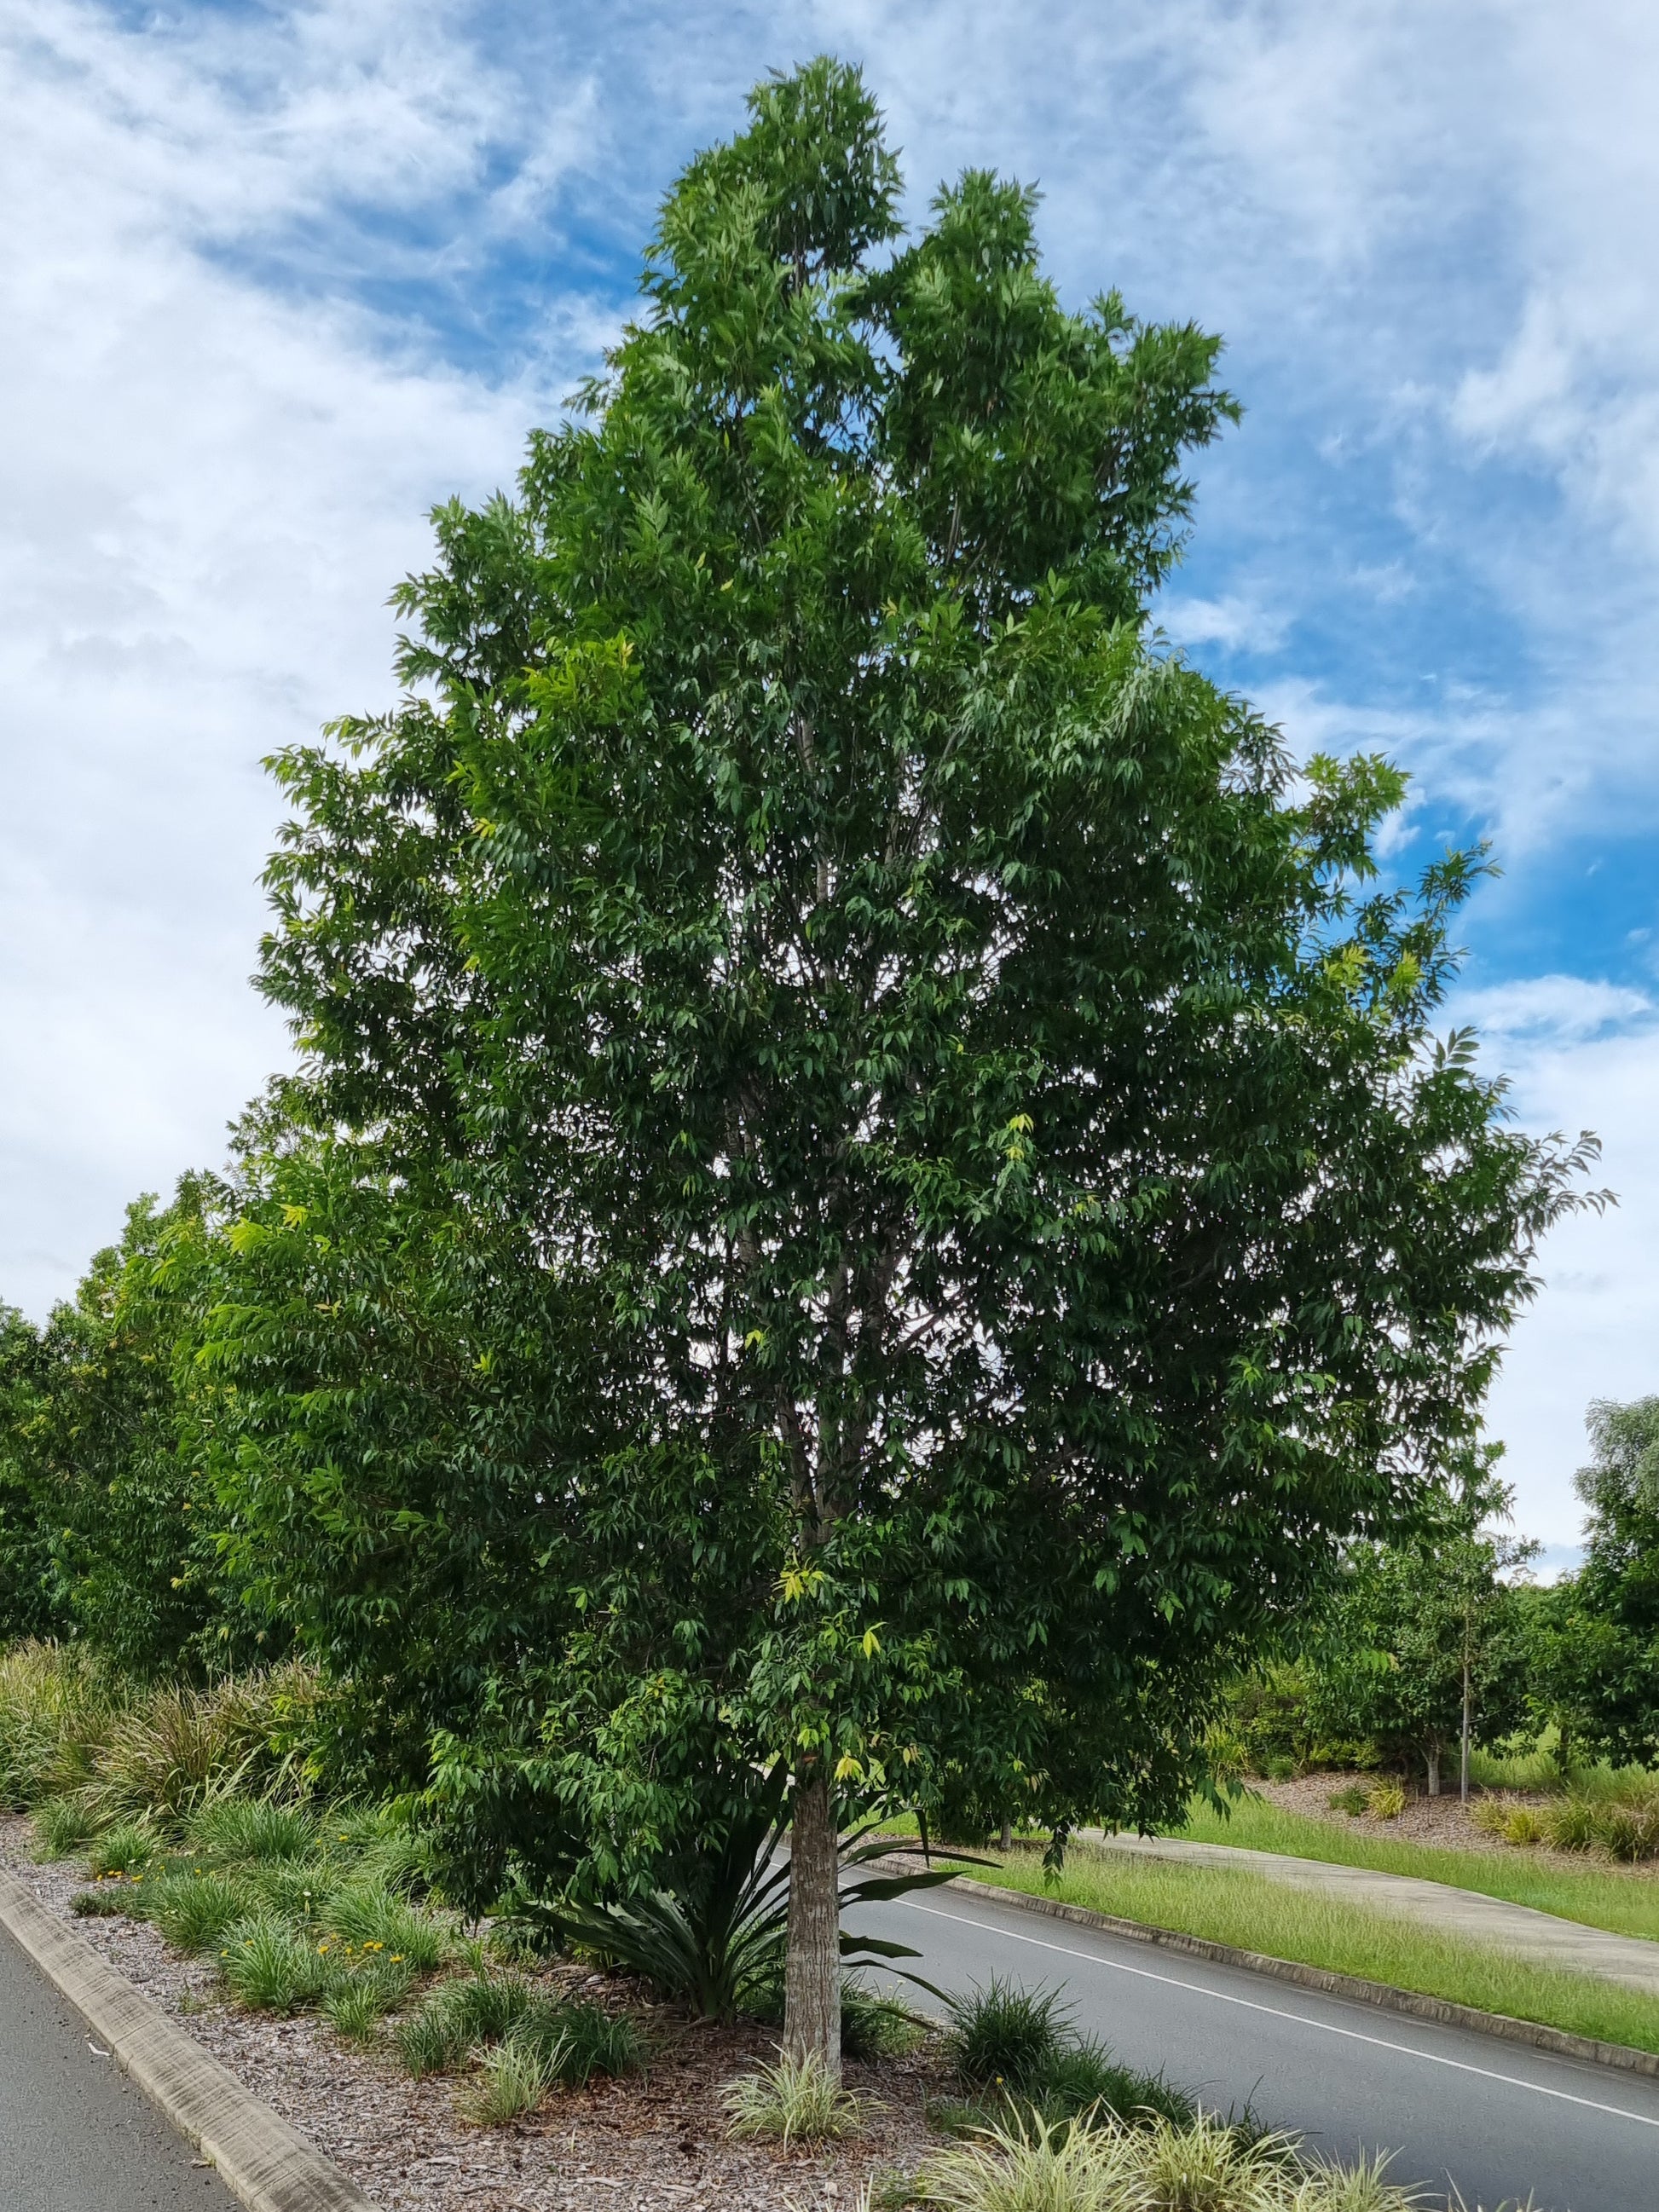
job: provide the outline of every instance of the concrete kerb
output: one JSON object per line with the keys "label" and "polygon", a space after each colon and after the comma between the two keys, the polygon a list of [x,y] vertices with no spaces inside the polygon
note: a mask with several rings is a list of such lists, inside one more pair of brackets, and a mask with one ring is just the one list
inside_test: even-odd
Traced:
{"label": "concrete kerb", "polygon": [[370,2199],[343,2172],[43,1906],[15,1877],[0,1872],[0,1922],[46,1979],[69,2001],[115,2062],[213,2166],[231,2191],[250,2212],[375,2212]]}
{"label": "concrete kerb", "polygon": [[1443,2025],[1465,2028],[1510,2042],[1634,2074],[1659,2077],[1659,2055],[1580,2036],[1541,2024],[1496,2014],[1387,1984],[1261,1954],[1207,1939],[1165,1929],[1031,1893],[958,1876],[945,1887],[981,1899],[1172,1951],[1176,1954],[1235,1966],[1319,1992]]}

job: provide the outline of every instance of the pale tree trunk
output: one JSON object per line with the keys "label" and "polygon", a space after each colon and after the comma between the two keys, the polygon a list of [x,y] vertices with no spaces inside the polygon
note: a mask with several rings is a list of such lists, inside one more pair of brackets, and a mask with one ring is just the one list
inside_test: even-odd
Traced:
{"label": "pale tree trunk", "polygon": [[1001,1827],[999,1847],[1005,1855],[1012,1850],[1012,1826],[1010,1820],[1005,1819]]}
{"label": "pale tree trunk", "polygon": [[1440,1747],[1437,1741],[1426,1753],[1427,1784],[1427,1795],[1435,1799],[1440,1795]]}
{"label": "pale tree trunk", "polygon": [[1462,1675],[1462,1694],[1460,1776],[1460,1795],[1462,1802],[1467,1806],[1469,1797],[1472,1709],[1470,1657],[1466,1637]]}
{"label": "pale tree trunk", "polygon": [[837,1834],[826,1780],[821,1776],[798,1783],[793,1796],[790,1850],[791,1869],[785,1992],[784,2055],[796,2060],[816,2059],[835,2081],[841,2076],[841,1985]]}

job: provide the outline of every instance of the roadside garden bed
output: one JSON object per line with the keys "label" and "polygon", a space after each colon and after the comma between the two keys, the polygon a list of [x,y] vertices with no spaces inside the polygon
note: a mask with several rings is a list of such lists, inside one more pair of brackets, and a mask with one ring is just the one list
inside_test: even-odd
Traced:
{"label": "roadside garden bed", "polygon": [[639,2208],[641,2212],[850,2211],[866,2179],[911,2171],[945,2139],[927,2120],[925,2105],[946,2087],[949,2069],[927,2049],[871,2066],[848,2064],[847,2086],[866,2100],[865,2124],[857,2139],[784,2149],[732,2141],[725,2133],[720,2094],[727,2081],[775,2055],[775,2036],[751,2022],[728,2028],[695,2021],[677,2007],[655,2004],[638,1987],[562,1966],[529,1976],[547,1996],[592,1997],[637,2017],[650,2052],[643,2071],[553,2093],[535,2116],[495,2126],[468,2125],[459,2108],[466,2085],[446,2077],[410,2080],[390,2050],[351,2048],[321,2015],[303,2011],[286,2019],[244,2008],[228,1998],[210,1960],[181,1956],[145,1920],[73,1915],[70,1901],[89,1887],[82,1861],[37,1863],[33,1832],[26,1818],[0,1814],[0,1863],[246,2086],[302,2132],[388,2212],[590,2212],[590,2208]]}

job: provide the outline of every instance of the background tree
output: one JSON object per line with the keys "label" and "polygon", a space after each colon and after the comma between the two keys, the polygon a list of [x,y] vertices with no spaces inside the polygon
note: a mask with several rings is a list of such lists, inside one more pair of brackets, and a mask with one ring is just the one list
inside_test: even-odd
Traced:
{"label": "background tree", "polygon": [[1492,1474],[1492,1455],[1469,1451],[1457,1475],[1417,1504],[1410,1534],[1401,1540],[1355,1546],[1312,1648],[1308,1714],[1316,1732],[1328,1739],[1370,1743],[1390,1763],[1421,1765],[1431,1796],[1440,1793],[1443,1759],[1462,1743],[1487,1747],[1516,1732],[1528,1718],[1531,1651],[1526,1603],[1512,1579],[1539,1548],[1495,1525],[1509,1518],[1513,1494]]}
{"label": "background tree", "polygon": [[147,1195],[130,1206],[121,1242],[96,1254],[72,1301],[59,1304],[39,1333],[13,1316],[5,1328],[0,1385],[0,1573],[9,1631],[70,1634],[92,1644],[126,1673],[220,1670],[252,1656],[258,1644],[224,1575],[213,1532],[212,1495],[180,1449],[174,1371],[199,1343],[199,1315],[187,1291],[193,1274],[186,1256],[204,1238],[204,1207],[217,1187],[208,1178],[186,1176],[167,1207]]}
{"label": "background tree", "polygon": [[1576,1477],[1576,1487],[1588,1510],[1583,1567],[1548,1592],[1539,1625],[1540,1664],[1547,1701],[1564,1738],[1558,1755],[1565,1765],[1579,1753],[1650,1765],[1659,1759],[1659,1396],[1625,1403],[1595,1401],[1586,1416],[1593,1459]]}
{"label": "background tree", "polygon": [[[404,588],[405,704],[276,763],[295,815],[276,860],[264,987],[294,1017],[305,1060],[288,1113],[461,1239],[514,1237],[522,1298],[568,1316],[572,1338],[531,1333],[514,1388],[541,1401],[540,1358],[571,1363],[570,1414],[524,1431],[484,1508],[559,1520],[523,1635],[480,1634],[532,1688],[518,1723],[489,1740],[576,1835],[631,1851],[626,1809],[659,1777],[788,1762],[793,1828],[786,2044],[836,2061],[836,1828],[849,1808],[959,1796],[1054,1824],[1166,1817],[1200,1773],[1206,1709],[1243,1650],[1307,1600],[1345,1540],[1391,1516],[1462,1437],[1575,1157],[1510,1133],[1464,1040],[1433,1052],[1428,1031],[1452,963],[1445,930],[1480,862],[1450,854],[1411,893],[1374,886],[1373,838],[1403,784],[1377,760],[1291,767],[1261,721],[1140,635],[1191,503],[1182,459],[1234,412],[1202,332],[1137,324],[1114,294],[1069,313],[1040,270],[1029,190],[969,171],[902,242],[896,168],[858,75],[823,60],[751,94],[749,130],[694,161],[668,198],[645,264],[644,305],[570,424],[534,437],[516,500],[440,513],[438,566]],[[286,1572],[327,1591],[337,1661],[356,1668],[417,1595],[384,1571],[421,1450],[379,1451],[372,1424],[280,1431],[337,1350],[304,1269],[341,1261],[282,1192],[299,1139],[252,1215],[261,1268],[293,1246],[292,1294],[232,1265],[216,1340],[215,1447],[227,1510],[281,1607]],[[489,1332],[445,1399],[433,1421],[487,1434],[499,1346]],[[358,1334],[345,1391],[410,1369],[419,1339]],[[481,1570],[456,1602],[517,1619],[524,1596]],[[446,1738],[441,1764],[461,1789],[489,1763]],[[691,1785],[653,1801],[671,1822],[706,1818]],[[717,1577],[698,1562],[736,1529],[740,1557]]]}

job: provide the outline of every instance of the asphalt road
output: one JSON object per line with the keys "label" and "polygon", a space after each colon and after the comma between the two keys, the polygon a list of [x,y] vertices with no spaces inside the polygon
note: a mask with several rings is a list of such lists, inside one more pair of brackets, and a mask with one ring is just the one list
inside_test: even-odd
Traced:
{"label": "asphalt road", "polygon": [[101,2057],[80,2016],[51,1987],[3,1929],[0,1929],[0,2212],[234,2212],[234,2201],[216,2173],[193,2165],[191,2148],[106,2055]]}
{"label": "asphalt road", "polygon": [[848,1924],[912,1944],[924,1955],[917,1969],[945,1990],[960,1990],[995,1976],[1030,1985],[1062,1984],[1077,2027],[1105,2040],[1118,2059],[1198,2094],[1206,2108],[1250,2112],[1265,2126],[1296,2130],[1328,2157],[1391,2150],[1390,2179],[1429,2189],[1441,2203],[1454,2186],[1470,2209],[1532,2202],[1538,2212],[1655,2212],[1659,2204],[1659,2081],[1316,1994],[1243,1970],[1211,1965],[943,1890],[849,1915]]}

